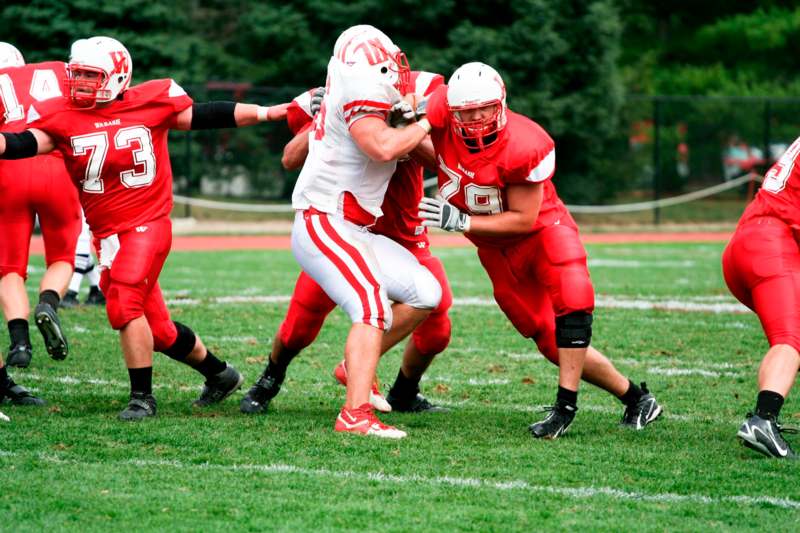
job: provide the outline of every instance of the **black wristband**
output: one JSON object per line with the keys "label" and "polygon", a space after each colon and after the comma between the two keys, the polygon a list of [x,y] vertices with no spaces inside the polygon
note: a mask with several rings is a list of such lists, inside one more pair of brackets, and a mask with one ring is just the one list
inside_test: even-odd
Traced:
{"label": "black wristband", "polygon": [[221,101],[201,103],[194,103],[192,109],[192,119],[191,130],[197,130],[209,129],[232,128],[237,127],[234,111],[236,104],[235,102]]}
{"label": "black wristband", "polygon": [[20,133],[2,133],[6,145],[4,153],[0,155],[0,159],[5,159],[10,160],[28,158],[38,155],[38,143],[33,133],[27,130]]}

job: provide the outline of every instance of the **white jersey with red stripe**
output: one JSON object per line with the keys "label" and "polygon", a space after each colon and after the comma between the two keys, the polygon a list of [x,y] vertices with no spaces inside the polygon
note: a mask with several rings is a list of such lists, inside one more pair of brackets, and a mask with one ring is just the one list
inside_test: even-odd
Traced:
{"label": "white jersey with red stripe", "polygon": [[396,168],[396,161],[386,162],[375,162],[362,152],[350,134],[349,128],[357,121],[366,117],[377,117],[387,121],[392,105],[400,100],[401,94],[393,87],[343,64],[337,58],[331,58],[328,67],[328,79],[325,97],[321,108],[314,120],[314,127],[309,133],[309,153],[293,192],[292,203],[295,209],[304,210],[312,207],[322,212],[334,214],[343,212],[344,192],[351,193],[361,207],[375,217],[382,216],[381,206],[390,179]]}

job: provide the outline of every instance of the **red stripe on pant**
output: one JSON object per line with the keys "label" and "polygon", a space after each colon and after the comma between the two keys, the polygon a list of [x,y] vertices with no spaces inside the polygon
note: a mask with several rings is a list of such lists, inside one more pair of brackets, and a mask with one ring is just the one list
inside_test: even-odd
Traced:
{"label": "red stripe on pant", "polygon": [[[322,240],[317,233],[313,225],[312,220],[312,216],[318,216],[321,222],[326,215],[322,214],[317,214],[311,215],[306,213],[305,218],[307,230],[313,242],[334,265],[338,269],[345,279],[356,292],[362,304],[363,315],[363,321],[370,325],[373,319],[366,290],[361,285],[342,259],[337,256]],[[381,312],[379,316],[375,318],[378,327],[385,328],[383,313]]]}
{"label": "red stripe on pant", "polygon": [[380,285],[373,275],[371,271],[358,250],[338,235],[326,215],[320,215],[320,222],[327,235],[349,255],[373,289],[373,295],[375,299],[380,322],[384,325],[385,314],[380,293]]}

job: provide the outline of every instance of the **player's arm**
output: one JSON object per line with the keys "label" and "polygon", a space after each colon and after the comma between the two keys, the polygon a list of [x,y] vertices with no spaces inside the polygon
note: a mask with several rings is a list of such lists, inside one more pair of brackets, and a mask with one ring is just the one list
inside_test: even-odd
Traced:
{"label": "player's arm", "polygon": [[192,130],[215,129],[243,127],[269,121],[281,121],[286,119],[286,110],[290,103],[285,103],[272,106],[264,106],[222,101],[217,102],[195,103],[177,114],[174,129],[183,130]]}
{"label": "player's arm", "polygon": [[443,200],[428,198],[423,198],[419,206],[419,215],[423,220],[423,225],[437,227],[450,231],[461,231],[480,236],[508,236],[529,233],[532,229],[538,217],[542,202],[544,185],[541,181],[537,183],[513,184],[507,187],[507,197],[508,203],[507,210],[499,214],[471,216]]}
{"label": "player's arm", "polygon": [[305,161],[309,151],[309,129],[304,127],[284,148],[281,163],[286,170],[296,170],[302,167]]}
{"label": "player's arm", "polygon": [[36,156],[36,155],[48,153],[55,149],[55,145],[51,136],[42,130],[34,129],[30,129],[20,133],[4,133],[0,134],[0,159],[22,159]]}
{"label": "player's arm", "polygon": [[431,139],[427,136],[410,154],[410,156],[429,171],[436,171],[436,160],[434,147]]}
{"label": "player's arm", "polygon": [[403,129],[390,128],[383,119],[376,116],[365,116],[351,124],[350,129],[351,136],[360,149],[372,160],[380,162],[387,162],[395,160],[409,153],[425,139],[430,131],[430,125],[426,118],[414,123]]}

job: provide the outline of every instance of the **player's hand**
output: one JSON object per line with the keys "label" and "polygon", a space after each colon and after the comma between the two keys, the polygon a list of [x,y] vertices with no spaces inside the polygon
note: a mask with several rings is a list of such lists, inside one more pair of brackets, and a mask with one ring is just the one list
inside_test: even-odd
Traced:
{"label": "player's hand", "polygon": [[316,115],[320,110],[325,93],[325,87],[317,87],[311,91],[310,110],[312,117]]}
{"label": "player's hand", "polygon": [[418,215],[423,221],[423,226],[438,227],[447,231],[451,231],[468,232],[470,225],[470,215],[462,212],[454,206],[445,201],[438,198],[431,198],[423,197],[418,206],[419,210]]}
{"label": "player's hand", "polygon": [[393,105],[390,111],[389,122],[392,127],[402,127],[413,121],[415,118],[415,111],[411,104],[403,100],[401,100]]}

